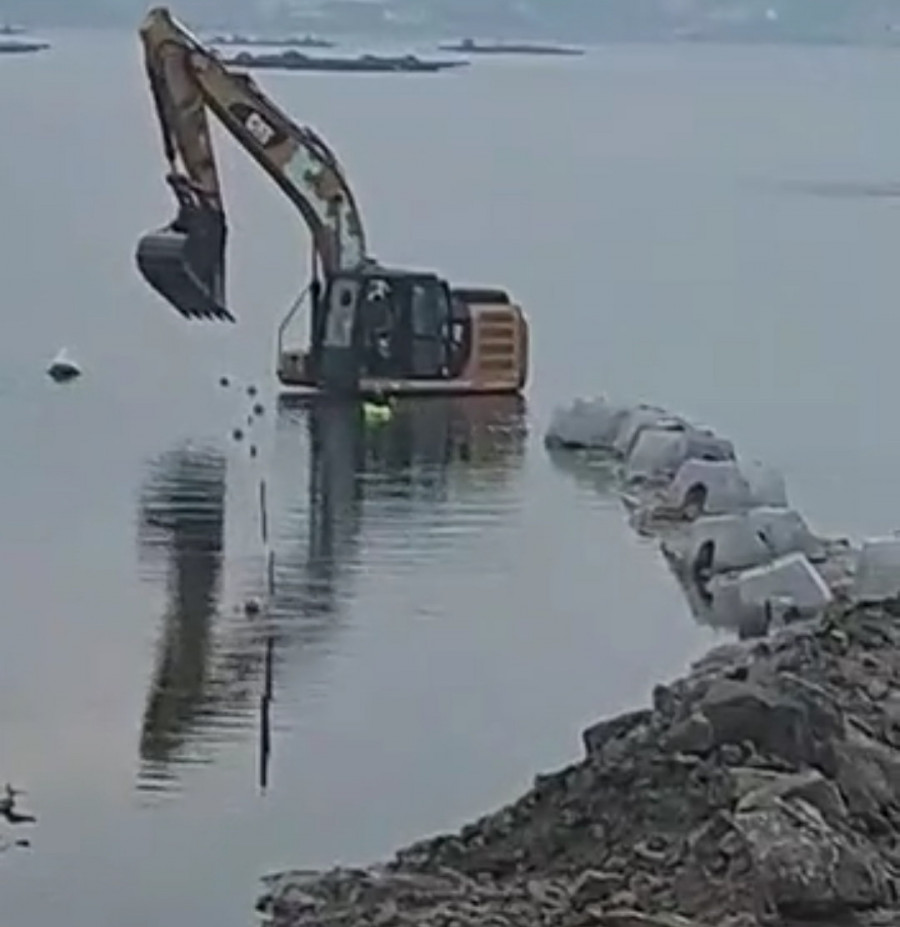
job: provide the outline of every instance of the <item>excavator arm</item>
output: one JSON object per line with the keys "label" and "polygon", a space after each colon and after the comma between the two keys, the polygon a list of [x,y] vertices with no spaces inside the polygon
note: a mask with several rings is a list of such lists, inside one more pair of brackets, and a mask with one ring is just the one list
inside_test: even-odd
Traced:
{"label": "excavator arm", "polygon": [[163,8],[151,9],[140,29],[147,74],[162,133],[163,145],[169,168],[167,180],[178,202],[178,215],[167,226],[141,237],[135,258],[147,282],[185,317],[234,320],[225,300],[225,252],[227,225],[208,115],[212,113],[298,208],[310,231],[316,256],[326,277],[359,267],[368,260],[361,216],[348,183],[333,152],[311,128],[295,124],[265,96],[249,75],[231,71]]}

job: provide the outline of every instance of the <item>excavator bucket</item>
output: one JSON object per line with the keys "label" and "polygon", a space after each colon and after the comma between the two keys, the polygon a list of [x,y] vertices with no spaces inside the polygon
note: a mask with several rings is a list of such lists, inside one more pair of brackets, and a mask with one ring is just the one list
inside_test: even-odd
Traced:
{"label": "excavator bucket", "polygon": [[136,259],[139,270],[150,285],[185,318],[236,321],[224,304],[224,277],[226,229],[225,218],[221,211],[179,198],[181,202],[178,217],[167,226],[144,235],[137,244]]}

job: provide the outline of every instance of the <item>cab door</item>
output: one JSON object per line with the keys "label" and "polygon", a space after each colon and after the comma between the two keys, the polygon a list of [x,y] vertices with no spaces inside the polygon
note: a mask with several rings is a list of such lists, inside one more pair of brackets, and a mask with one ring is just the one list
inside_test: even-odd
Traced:
{"label": "cab door", "polygon": [[445,377],[448,361],[447,333],[450,323],[450,306],[445,289],[436,279],[413,279],[410,288],[410,351],[411,375],[415,378],[435,379]]}

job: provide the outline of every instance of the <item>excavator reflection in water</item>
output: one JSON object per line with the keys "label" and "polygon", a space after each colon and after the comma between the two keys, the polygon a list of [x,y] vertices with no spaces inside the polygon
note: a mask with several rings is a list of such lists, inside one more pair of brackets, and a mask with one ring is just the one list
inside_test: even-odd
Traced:
{"label": "excavator reflection in water", "polygon": [[[212,760],[214,745],[244,737],[255,725],[265,684],[267,650],[272,648],[276,675],[295,671],[329,645],[344,620],[354,572],[365,557],[359,541],[369,527],[379,531],[379,518],[397,519],[400,504],[404,531],[415,544],[418,527],[439,524],[453,504],[469,505],[474,495],[503,493],[523,460],[525,447],[524,404],[519,396],[398,400],[390,420],[367,427],[359,405],[284,397],[279,404],[272,467],[278,491],[271,494],[271,538],[277,557],[277,580],[267,614],[247,616],[238,602],[223,602],[225,581],[233,563],[226,556],[226,458],[217,450],[181,448],[164,455],[153,465],[153,474],[141,497],[140,534],[143,559],[152,560],[162,546],[168,559],[167,602],[141,730],[138,787],[146,791],[175,791],[181,768]],[[304,490],[297,477],[298,443],[308,450],[308,475]],[[262,593],[266,579],[255,569],[251,592]],[[257,530],[251,522],[242,533]]]}
{"label": "excavator reflection in water", "polygon": [[212,648],[213,616],[217,609],[222,569],[226,483],[226,459],[215,449],[184,447],[168,452],[152,464],[153,477],[141,495],[139,527],[140,556],[146,572],[155,574],[160,552],[170,561],[166,579],[166,606],[159,643],[153,683],[145,709],[140,738],[141,782],[146,789],[165,788],[170,760],[181,753],[194,734],[201,713],[208,712],[213,699],[208,656]]}

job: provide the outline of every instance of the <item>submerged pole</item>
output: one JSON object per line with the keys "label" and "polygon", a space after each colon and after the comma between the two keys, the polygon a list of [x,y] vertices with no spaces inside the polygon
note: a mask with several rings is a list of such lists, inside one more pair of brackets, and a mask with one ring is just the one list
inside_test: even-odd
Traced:
{"label": "submerged pole", "polygon": [[271,748],[271,725],[270,708],[272,699],[273,683],[273,667],[274,637],[270,635],[266,638],[265,653],[265,664],[264,687],[260,700],[260,729],[259,752],[259,783],[261,790],[265,791],[268,785]]}
{"label": "submerged pole", "polygon": [[265,479],[261,479],[259,487],[260,522],[261,538],[264,545],[268,544],[268,527],[267,504],[266,484]]}

